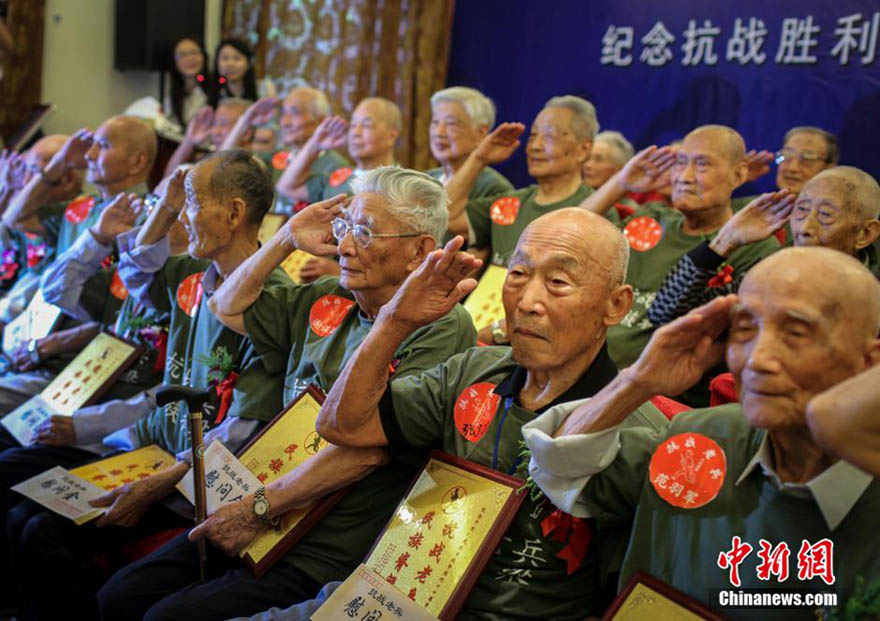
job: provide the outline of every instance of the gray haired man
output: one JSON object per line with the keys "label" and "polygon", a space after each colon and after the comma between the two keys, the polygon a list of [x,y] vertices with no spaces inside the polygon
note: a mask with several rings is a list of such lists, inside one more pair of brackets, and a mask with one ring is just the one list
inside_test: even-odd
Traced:
{"label": "gray haired man", "polygon": [[[301,211],[253,256],[245,261],[212,296],[209,306],[214,314],[231,329],[248,335],[270,373],[284,373],[284,401],[295,399],[310,382],[328,391],[370,330],[378,313],[436,246],[446,227],[446,192],[441,184],[422,172],[386,166],[366,172],[357,182],[355,196],[346,209],[339,209],[346,201],[339,196]],[[273,606],[285,606],[315,597],[323,583],[344,579],[363,559],[413,478],[421,454],[406,460],[398,454],[391,463],[383,449],[349,449],[330,446],[285,476],[237,502],[224,506],[189,535],[192,539],[206,538],[212,542],[209,580],[200,584],[195,546],[184,534],[149,556],[115,574],[98,595],[103,618],[123,619],[162,618],[218,619],[249,615]],[[235,557],[267,523],[354,480],[360,479],[337,505],[258,581]],[[411,334],[395,353],[393,378],[419,373],[476,344],[476,335],[468,313],[456,305],[449,313]],[[340,278],[323,278],[310,285],[263,285],[266,278],[295,248],[331,243],[336,238],[342,271]],[[255,514],[254,499],[258,492],[270,505],[263,517]],[[308,224],[319,219],[328,223],[319,236]]]}

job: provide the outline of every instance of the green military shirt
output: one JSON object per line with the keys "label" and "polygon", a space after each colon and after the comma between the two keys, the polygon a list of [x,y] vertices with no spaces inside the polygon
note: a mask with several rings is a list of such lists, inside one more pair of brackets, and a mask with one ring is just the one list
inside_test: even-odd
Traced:
{"label": "green military shirt", "polygon": [[[57,256],[63,253],[74,243],[81,233],[88,229],[97,222],[103,209],[115,199],[116,194],[102,201],[98,195],[85,195],[68,202],[53,203],[42,207],[37,210],[37,215],[46,232],[45,238],[48,245],[54,247]],[[126,194],[132,193],[142,196],[148,192],[145,183],[140,183],[125,190]]]}
{"label": "green military shirt", "polygon": [[[271,420],[281,408],[281,375],[269,373],[249,339],[225,327],[207,308],[208,299],[216,282],[217,272],[210,261],[195,259],[187,255],[170,256],[162,269],[155,274],[149,289],[150,302],[157,312],[171,315],[163,384],[180,384],[200,388],[208,388],[210,368],[203,357],[218,353],[221,347],[231,357],[233,370],[238,373],[231,404],[226,415],[263,421]],[[157,444],[175,455],[190,448],[186,403],[174,402],[157,409],[136,424],[135,433],[141,445]],[[268,285],[285,284],[290,279],[278,268],[269,276]],[[213,412],[206,412],[205,427],[213,426]]]}
{"label": "green military shirt", "polygon": [[505,268],[522,232],[530,222],[545,214],[561,208],[576,206],[592,193],[592,189],[582,185],[575,193],[563,200],[547,205],[538,204],[535,199],[539,189],[537,184],[498,195],[467,200],[467,216],[474,235],[473,246],[492,249],[491,263]]}
{"label": "green military shirt", "polygon": [[[705,241],[714,238],[715,233],[707,235],[688,235],[683,230],[684,218],[681,212],[658,203],[651,203],[637,207],[635,212],[623,221],[623,231],[630,244],[631,250],[626,281],[635,290],[632,308],[620,324],[609,328],[608,335],[609,352],[613,360],[621,368],[633,363],[647,344],[654,329],[646,314],[665,278],[685,254]],[[744,273],[753,265],[779,248],[776,238],[772,238],[742,247],[733,252],[727,261],[734,269],[734,273]]]}
{"label": "green military shirt", "polygon": [[[731,551],[734,536],[753,548],[738,569],[742,589],[764,589],[790,591],[803,589],[838,593],[838,605],[844,605],[858,575],[870,582],[880,577],[880,539],[876,535],[877,516],[880,511],[880,482],[841,460],[813,481],[824,479],[824,496],[833,500],[821,508],[813,491],[782,487],[752,461],[764,443],[765,431],[748,426],[739,403],[678,414],[664,433],[640,429],[621,430],[619,453],[609,466],[588,480],[581,496],[586,510],[595,516],[600,529],[634,521],[631,540],[620,578],[621,587],[636,570],[646,571],[733,619],[816,619],[813,607],[761,609],[721,608],[718,597],[719,590],[740,590],[730,585],[730,569],[719,567],[719,554]],[[659,494],[655,486],[670,487],[682,478],[660,478],[670,473],[657,467],[653,484],[647,470],[655,452],[666,452],[668,439],[680,434],[679,447],[687,441],[688,433],[706,436],[723,450],[726,467],[720,477],[718,494],[706,504],[693,508],[672,505]],[[806,580],[799,579],[799,552],[804,541],[813,546],[825,538],[833,542],[834,583],[830,586],[817,577]],[[784,583],[772,574],[764,581],[757,574],[761,539],[775,547],[786,542],[790,555],[786,563],[790,575]]]}
{"label": "green military shirt", "polygon": [[[258,299],[244,314],[246,330],[270,373],[285,373],[284,400],[291,401],[311,382],[325,391],[329,391],[347,362],[371,329],[373,322],[361,314],[352,294],[340,286],[338,279],[328,276],[308,285],[267,286]],[[417,472],[412,462],[422,462],[422,458],[393,461],[354,485],[334,508],[294,546],[282,562],[292,564],[320,583],[345,579],[365,557],[370,547],[385,525]],[[416,331],[401,344],[393,362],[395,378],[421,372],[476,344],[476,333],[468,313],[459,305],[439,320]]]}
{"label": "green military shirt", "polygon": [[[508,179],[496,170],[490,167],[486,166],[480,172],[468,196],[468,200],[512,193],[515,189]],[[442,167],[438,167],[424,171],[429,175],[437,179],[442,181],[443,171]]]}
{"label": "green military shirt", "polygon": [[355,168],[344,158],[332,150],[321,156],[327,159],[322,163],[320,171],[311,171],[306,183],[306,187],[310,203],[328,199],[343,193],[351,195],[353,192],[351,184],[361,171]]}
{"label": "green military shirt", "polygon": [[[309,178],[321,176],[328,176],[336,170],[350,166],[349,161],[334,150],[323,151],[311,167],[309,173]],[[293,156],[292,152],[288,150],[281,150],[271,153],[258,155],[268,166],[273,178],[273,185],[277,183]],[[291,214],[294,209],[293,201],[278,192],[273,212]]]}
{"label": "green military shirt", "polygon": [[[551,406],[592,396],[614,378],[617,372],[604,347],[591,365],[574,386],[537,413],[522,407],[515,401],[526,380],[527,371],[513,360],[511,349],[506,347],[478,347],[453,357],[423,374],[393,379],[380,404],[383,428],[391,450],[439,448],[449,453],[509,474],[516,473],[520,460],[521,427]],[[603,577],[599,555],[610,554],[599,550],[608,543],[623,548],[626,542],[618,537],[594,537],[582,566],[568,576],[565,562],[555,556],[566,545],[542,534],[541,522],[553,508],[527,497],[475,585],[459,614],[458,619],[578,619],[601,614],[608,603],[601,584]],[[650,404],[645,404],[629,422],[660,430],[666,427],[666,418]]]}

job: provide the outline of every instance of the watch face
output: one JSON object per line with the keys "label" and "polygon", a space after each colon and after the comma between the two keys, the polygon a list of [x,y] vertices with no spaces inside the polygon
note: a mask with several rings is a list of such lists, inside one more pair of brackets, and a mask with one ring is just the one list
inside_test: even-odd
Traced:
{"label": "watch face", "polygon": [[269,507],[269,503],[264,499],[258,499],[254,501],[254,513],[258,516],[265,515],[268,511]]}

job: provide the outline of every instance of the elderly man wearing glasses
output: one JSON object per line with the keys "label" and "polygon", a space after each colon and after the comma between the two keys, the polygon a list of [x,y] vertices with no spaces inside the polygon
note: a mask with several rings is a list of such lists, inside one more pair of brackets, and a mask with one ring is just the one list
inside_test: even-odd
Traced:
{"label": "elderly man wearing glasses", "polygon": [[[441,183],[421,172],[393,167],[382,167],[365,172],[355,183],[356,194],[346,209],[339,209],[346,199],[336,197],[310,207],[293,217],[268,243],[238,267],[208,301],[211,310],[228,328],[249,336],[270,373],[284,373],[284,401],[297,397],[310,382],[328,391],[369,332],[380,310],[437,245],[446,230],[446,193]],[[344,579],[361,562],[405,492],[425,456],[397,454],[391,461],[382,450],[328,447],[285,476],[237,502],[222,507],[189,536],[195,539],[204,537],[212,542],[208,580],[200,584],[195,544],[182,535],[149,556],[117,573],[98,594],[103,619],[167,618],[211,619],[253,614],[271,606],[283,606],[313,598],[324,583]],[[353,481],[360,479],[332,509],[278,562],[258,581],[234,556],[259,532],[291,510]],[[412,333],[396,350],[390,367],[395,378],[420,373],[477,344],[470,315],[458,304],[448,314]],[[336,237],[342,274],[305,285],[266,285],[266,278],[295,248],[314,247],[317,242],[331,243]],[[258,515],[255,497],[260,492],[270,508]],[[324,221],[321,240],[308,222]]]}

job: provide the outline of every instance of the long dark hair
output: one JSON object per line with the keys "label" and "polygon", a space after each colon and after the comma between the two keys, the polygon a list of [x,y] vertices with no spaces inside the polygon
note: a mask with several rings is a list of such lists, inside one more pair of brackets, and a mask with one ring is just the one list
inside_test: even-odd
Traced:
{"label": "long dark hair", "polygon": [[210,103],[214,108],[223,96],[231,96],[224,78],[219,73],[219,58],[221,49],[226,46],[232,47],[247,57],[248,67],[243,77],[244,90],[241,97],[251,101],[257,101],[257,89],[255,73],[253,63],[253,52],[243,40],[232,38],[221,40],[215,49],[214,60],[214,82],[215,86],[209,96]]}
{"label": "long dark hair", "polygon": [[171,112],[176,119],[185,127],[187,122],[183,113],[183,103],[186,96],[185,82],[184,78],[177,68],[175,53],[175,49],[180,42],[186,40],[191,40],[196,44],[203,56],[204,61],[200,73],[203,78],[200,82],[200,85],[206,92],[210,90],[209,86],[212,82],[207,70],[208,64],[208,57],[202,41],[196,36],[184,36],[175,43],[170,52],[169,72],[170,78],[170,86],[169,91],[171,107]]}

